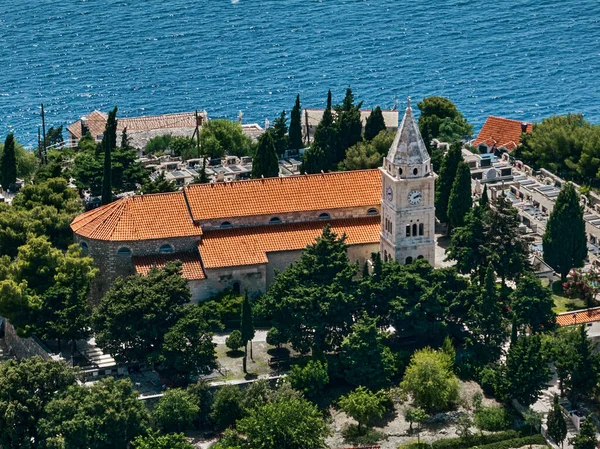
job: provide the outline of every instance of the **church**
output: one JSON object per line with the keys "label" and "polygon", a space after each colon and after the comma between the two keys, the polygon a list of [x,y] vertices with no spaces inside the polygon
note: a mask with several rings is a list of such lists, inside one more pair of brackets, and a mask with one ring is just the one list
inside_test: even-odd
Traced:
{"label": "church", "polygon": [[100,270],[95,294],[101,296],[108,289],[116,277],[136,273],[145,274],[153,267],[161,267],[170,261],[179,260],[195,301],[205,300],[226,289],[258,295],[265,292],[277,273],[299,258],[303,249],[321,235],[323,227],[327,224],[339,235],[345,234],[349,258],[362,264],[375,252],[380,252],[384,260],[396,260],[403,265],[422,258],[435,265],[435,241],[434,174],[429,156],[413,115],[409,102],[404,117],[382,166],[378,169],[316,174],[220,183],[188,185],[178,192],[127,197],[77,216],[71,224],[77,242],[86,253],[93,257]]}

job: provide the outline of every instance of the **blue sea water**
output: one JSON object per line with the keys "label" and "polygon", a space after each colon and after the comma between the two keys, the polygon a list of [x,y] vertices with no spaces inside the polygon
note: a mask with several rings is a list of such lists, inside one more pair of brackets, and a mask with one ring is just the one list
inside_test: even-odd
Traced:
{"label": "blue sea water", "polygon": [[600,0],[112,0],[0,0],[0,136],[12,130],[21,142],[32,144],[37,138],[40,102],[45,104],[48,126],[69,123],[94,109],[107,110],[118,104],[120,117],[204,109],[212,116],[235,118],[241,109],[245,122],[261,122],[291,108],[298,92],[304,106],[323,107],[328,89],[332,89],[334,102],[341,100],[348,85],[366,106],[392,107],[397,96],[402,108],[408,95],[417,100],[430,95],[448,96],[478,129],[489,114],[534,121],[553,114],[581,111],[591,122],[600,123]]}

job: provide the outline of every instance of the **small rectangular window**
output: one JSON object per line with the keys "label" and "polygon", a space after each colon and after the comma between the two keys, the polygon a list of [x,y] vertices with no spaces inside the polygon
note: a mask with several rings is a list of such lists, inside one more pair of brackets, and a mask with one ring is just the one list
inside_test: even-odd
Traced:
{"label": "small rectangular window", "polygon": [[408,225],[406,227],[406,237],[410,237],[411,235],[411,227],[412,226]]}

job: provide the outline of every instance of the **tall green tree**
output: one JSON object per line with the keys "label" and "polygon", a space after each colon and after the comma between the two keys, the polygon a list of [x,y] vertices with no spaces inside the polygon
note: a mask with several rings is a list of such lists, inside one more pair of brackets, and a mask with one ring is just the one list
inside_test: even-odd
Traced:
{"label": "tall green tree", "polygon": [[372,139],[373,140],[360,142],[347,149],[345,159],[339,165],[339,169],[344,170],[354,170],[376,168],[382,166],[382,161],[393,142],[394,133],[384,130]]}
{"label": "tall green tree", "polygon": [[364,137],[365,141],[370,141],[378,135],[382,131],[386,130],[386,126],[382,112],[381,108],[378,105],[371,113],[367,119],[365,124]]}
{"label": "tall green tree", "polygon": [[516,290],[511,295],[511,307],[518,324],[528,326],[533,333],[551,329],[555,326],[556,316],[554,309],[554,302],[550,289],[542,286],[539,278],[532,273],[527,273],[519,279]]}
{"label": "tall green tree", "polygon": [[105,205],[112,202],[112,162],[111,157],[112,151],[116,148],[117,130],[117,121],[116,117],[117,111],[117,105],[109,114],[101,144],[104,155],[104,160],[102,184],[102,204]]}
{"label": "tall green tree", "polygon": [[456,143],[451,145],[449,150],[443,159],[440,171],[439,178],[436,183],[435,199],[436,211],[436,216],[439,221],[443,223],[449,223],[449,217],[447,216],[449,200],[453,185],[456,178],[458,167],[460,162],[463,161],[462,156],[461,144]]}
{"label": "tall green tree", "polygon": [[569,441],[572,445],[574,449],[592,449],[596,448],[598,444],[598,440],[596,435],[597,429],[596,425],[594,424],[592,420],[588,418],[583,422],[581,426],[580,431],[574,438]]}
{"label": "tall green tree", "polygon": [[453,183],[448,202],[447,216],[451,227],[455,228],[463,225],[464,223],[466,214],[471,210],[472,206],[471,183],[470,167],[464,162],[460,162],[457,168],[457,172]]}
{"label": "tall green tree", "polygon": [[362,124],[360,110],[362,103],[354,104],[354,96],[351,89],[347,88],[344,100],[342,104],[335,107],[337,118],[336,122],[337,134],[334,157],[330,164],[332,168],[336,167],[338,163],[344,160],[347,149],[362,141]]}
{"label": "tall green tree", "polygon": [[173,388],[166,391],[162,397],[160,398],[153,411],[153,415],[158,425],[163,428],[166,432],[176,432],[188,430],[193,427],[193,423],[199,411],[199,407],[196,403],[193,396],[185,390],[177,388]]}
{"label": "tall green tree", "polygon": [[558,395],[554,395],[552,410],[548,414],[547,418],[547,422],[548,434],[557,445],[563,446],[564,441],[567,435],[567,424],[562,412],[561,407],[559,404]]}
{"label": "tall green tree", "polygon": [[[247,354],[247,348],[249,341],[252,346],[252,340],[255,335],[255,331],[253,321],[252,306],[249,299],[247,290],[245,293],[244,302],[242,303],[241,322],[241,332],[242,340],[244,347],[244,355],[243,364],[244,372],[246,372]],[[251,352],[252,355],[252,349]]]}
{"label": "tall green tree", "polygon": [[309,360],[305,366],[294,365],[288,375],[291,387],[304,394],[306,398],[314,401],[319,397],[329,382],[328,363],[318,360]]}
{"label": "tall green tree", "polygon": [[45,361],[40,357],[34,357],[20,361],[9,360],[0,364],[0,447],[8,449],[36,449],[40,440],[38,424],[45,414],[45,407],[59,393],[76,382],[75,372],[63,362],[51,361]]}
{"label": "tall green tree", "polygon": [[254,151],[254,146],[250,137],[244,134],[241,124],[236,121],[232,121],[223,119],[214,119],[203,124],[200,134],[200,143],[202,150],[207,157],[212,158],[218,158],[226,155],[245,156],[252,155]]}
{"label": "tall green tree", "polygon": [[328,170],[334,166],[336,159],[336,152],[338,137],[338,132],[334,119],[332,109],[332,100],[331,91],[328,90],[327,105],[322,117],[315,131],[312,145],[309,150],[305,152],[303,160],[305,173],[316,173],[322,170]]}
{"label": "tall green tree", "polygon": [[148,435],[136,437],[132,444],[135,449],[194,449],[194,447],[187,439],[183,433],[178,433],[162,434],[158,431],[154,432],[148,432]]}
{"label": "tall green tree", "polygon": [[274,120],[273,127],[273,134],[274,142],[277,154],[279,157],[283,157],[288,148],[288,136],[286,135],[288,131],[286,113],[285,109],[281,113],[279,117]]}
{"label": "tall green tree", "polygon": [[596,344],[592,343],[588,338],[587,331],[584,325],[581,325],[578,330],[574,335],[571,358],[568,367],[569,375],[565,382],[565,387],[569,400],[576,404],[584,397],[589,397],[597,386],[600,378],[600,356],[595,352],[596,348]]}
{"label": "tall green tree", "polygon": [[473,128],[464,118],[463,116],[457,109],[453,102],[448,99],[437,96],[425,97],[418,105],[421,112],[418,121],[420,132],[427,147],[431,152],[431,140],[436,138],[442,141],[451,142],[458,140],[464,139],[468,140],[472,134]]}
{"label": "tall green tree", "polygon": [[252,165],[252,178],[259,178],[264,177],[266,178],[279,176],[279,167],[277,154],[271,129],[260,136],[256,152]]}
{"label": "tall green tree", "polygon": [[10,184],[16,183],[17,175],[17,164],[15,152],[15,146],[14,135],[11,133],[7,135],[1,155],[0,164],[0,183],[3,190],[8,191]]}
{"label": "tall green tree", "polygon": [[295,104],[292,109],[290,116],[289,136],[288,143],[290,149],[295,150],[301,149],[303,146],[302,134],[301,121],[301,112],[300,95],[298,94],[296,98]]}
{"label": "tall green tree", "polygon": [[543,238],[543,246],[544,260],[561,275],[562,282],[566,281],[566,276],[572,268],[582,267],[587,256],[587,242],[585,228],[585,223],[583,219],[583,209],[579,202],[579,196],[572,184],[567,183],[560,191],[549,218]]}
{"label": "tall green tree", "polygon": [[359,387],[339,399],[339,404],[342,410],[348,415],[356,420],[358,424],[358,433],[362,435],[362,427],[367,425],[377,418],[381,419],[386,411],[385,403],[388,400],[382,392],[375,393],[360,385]]}
{"label": "tall green tree", "polygon": [[541,339],[539,335],[533,335],[531,336],[522,336],[517,339],[516,343],[510,346],[506,361],[506,373],[505,380],[507,384],[507,391],[510,396],[519,401],[520,404],[527,407],[533,404],[539,399],[547,381],[551,378],[550,370],[544,356],[542,349]]}

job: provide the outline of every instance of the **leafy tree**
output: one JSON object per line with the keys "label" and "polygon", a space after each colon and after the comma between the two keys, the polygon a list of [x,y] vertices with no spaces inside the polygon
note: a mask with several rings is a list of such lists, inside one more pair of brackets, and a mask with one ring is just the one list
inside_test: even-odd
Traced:
{"label": "leafy tree", "polygon": [[303,153],[302,167],[301,169],[303,173],[314,174],[326,171],[328,169],[327,156],[324,151],[317,143],[313,142],[307,150]]}
{"label": "leafy tree", "polygon": [[365,124],[364,137],[365,141],[370,141],[378,135],[382,131],[386,130],[386,126],[381,109],[378,105],[371,113],[367,119]]}
{"label": "leafy tree", "polygon": [[199,379],[198,381],[187,388],[187,392],[192,395],[192,399],[199,409],[199,413],[196,417],[197,425],[199,427],[207,427],[210,423],[210,414],[212,409],[213,397],[211,390],[207,381],[203,379]]}
{"label": "leafy tree", "polygon": [[407,422],[408,420],[410,429],[412,432],[412,426],[413,422],[417,424],[417,430],[418,444],[420,444],[420,436],[421,424],[428,418],[428,414],[420,407],[409,407],[405,409],[404,417]]}
{"label": "leafy tree", "polygon": [[317,399],[329,382],[328,368],[327,363],[317,360],[309,360],[306,366],[302,367],[298,365],[294,365],[288,376],[291,384],[294,389],[303,393],[308,398],[312,400]]}
{"label": "leafy tree", "polygon": [[467,414],[463,412],[457,420],[457,427],[456,432],[459,437],[460,438],[468,441],[472,436],[471,428],[473,425],[473,419]]}
{"label": "leafy tree", "polygon": [[554,304],[551,291],[541,285],[540,279],[536,277],[533,273],[527,273],[520,278],[516,289],[511,295],[511,307],[519,325],[528,325],[532,332],[536,333],[541,331],[550,329],[555,325],[556,315],[553,310]]}
{"label": "leafy tree", "polygon": [[385,129],[370,141],[366,141],[360,142],[347,149],[345,159],[339,164],[339,168],[343,170],[354,170],[376,168],[382,165],[382,159],[384,158],[393,142],[394,134]]}
{"label": "leafy tree", "polygon": [[144,404],[138,400],[138,393],[132,389],[132,382],[128,379],[117,380],[108,377],[90,386],[72,385],[65,391],[54,396],[45,408],[45,417],[38,422],[42,440],[47,447],[60,447],[66,449],[77,449],[85,447],[91,449],[118,448],[126,448],[131,439],[146,432],[149,419],[148,412]]}
{"label": "leafy tree", "polygon": [[238,419],[242,418],[244,413],[242,405],[242,394],[237,386],[233,385],[225,385],[217,390],[214,395],[212,407],[211,417],[217,428],[224,429],[234,424]]}
{"label": "leafy tree", "polygon": [[17,260],[14,266],[14,278],[17,283],[25,281],[33,294],[41,295],[54,284],[54,277],[61,262],[62,257],[62,253],[51,245],[51,244],[45,236],[30,238],[25,245],[19,247]]}
{"label": "leafy tree", "polygon": [[12,206],[20,210],[30,210],[39,206],[49,206],[53,207],[59,212],[64,212],[69,214],[73,217],[82,212],[82,206],[77,194],[76,190],[69,187],[66,179],[60,177],[58,178],[51,178],[43,182],[27,185],[22,188],[19,194],[13,198]]}
{"label": "leafy tree", "polygon": [[277,328],[273,327],[272,326],[267,333],[266,337],[266,341],[268,345],[279,347],[282,346],[280,345],[286,342],[282,340],[282,335]]}
{"label": "leafy tree", "polygon": [[546,383],[550,378],[550,370],[542,352],[541,339],[539,336],[534,335],[530,336],[522,336],[517,339],[516,343],[510,346],[506,361],[506,381],[508,394],[524,406],[528,407],[537,401],[541,395]]}
{"label": "leafy tree", "polygon": [[249,447],[256,449],[279,449],[284,447],[288,449],[318,449],[326,447],[325,439],[329,432],[328,428],[318,408],[303,398],[289,397],[270,402],[263,406],[250,412],[248,416],[237,423],[237,429],[245,438]]}
{"label": "leafy tree", "polygon": [[122,148],[116,147],[111,154],[111,178],[114,190],[119,192],[130,191],[135,191],[139,185],[141,185],[149,179],[148,173],[137,159],[137,153],[135,149],[131,148]]}
{"label": "leafy tree", "polygon": [[442,141],[455,142],[457,134],[462,139],[468,140],[472,134],[473,128],[464,118],[451,101],[446,98],[435,96],[425,98],[417,104],[421,112],[418,121],[419,129],[427,147],[431,152],[431,140],[437,138]]}
{"label": "leafy tree", "polygon": [[186,280],[181,277],[181,263],[167,263],[163,269],[151,269],[147,276],[137,275],[117,279],[102,299],[92,318],[92,324],[98,346],[122,363],[154,363],[159,357],[165,336],[169,330],[184,314],[184,305],[190,302],[191,295]]}
{"label": "leafy tree", "polygon": [[342,104],[335,107],[337,118],[336,122],[337,136],[335,148],[335,152],[331,161],[330,167],[334,167],[345,158],[347,149],[361,141],[362,141],[362,123],[360,109],[363,103],[354,104],[354,97],[351,89],[347,87],[345,97]]}
{"label": "leafy tree", "polygon": [[161,193],[176,192],[178,189],[175,183],[166,179],[164,173],[160,173],[153,182],[149,177],[142,185],[142,194]]}
{"label": "leafy tree", "polygon": [[253,147],[252,140],[242,132],[242,127],[239,122],[221,119],[216,120],[211,120],[204,124],[200,133],[200,144],[204,154],[211,158],[221,157],[225,155],[247,156],[253,154]]}
{"label": "leafy tree", "polygon": [[33,357],[17,362],[11,359],[0,364],[0,446],[9,449],[33,449],[38,446],[34,443],[40,441],[37,424],[44,415],[44,407],[56,396],[56,392],[62,390],[75,383],[75,372],[63,362],[45,361],[39,357]]}
{"label": "leafy tree", "polygon": [[102,191],[102,179],[103,167],[102,163],[97,156],[94,149],[90,150],[80,150],[75,156],[72,166],[72,175],[75,179],[75,185],[80,189],[89,189],[94,196],[100,195]]}
{"label": "leafy tree", "polygon": [[315,131],[312,146],[303,154],[303,170],[307,173],[317,173],[323,170],[325,171],[334,166],[336,159],[336,153],[338,137],[337,128],[333,117],[331,99],[331,91],[328,91],[327,105],[320,122]]}
{"label": "leafy tree", "polygon": [[560,444],[562,446],[567,435],[567,424],[562,412],[561,408],[559,404],[558,395],[554,395],[552,410],[548,414],[547,418],[547,422],[548,434],[556,444]]}
{"label": "leafy tree", "polygon": [[346,380],[353,385],[362,385],[374,389],[386,385],[395,373],[395,360],[390,348],[386,346],[385,337],[377,328],[376,320],[365,315],[352,326],[352,333],[345,338],[341,346],[341,363],[343,367]]}
{"label": "leafy tree", "polygon": [[15,144],[14,135],[11,133],[7,135],[2,152],[0,160],[0,170],[1,174],[0,179],[0,184],[5,191],[8,191],[10,185],[16,183],[17,175],[17,164],[15,152]]}
{"label": "leafy tree", "polygon": [[273,131],[268,130],[260,136],[255,156],[252,165],[252,178],[271,177],[277,177],[279,174],[279,170],[278,159],[274,140],[272,135]]}
{"label": "leafy tree", "polygon": [[543,238],[544,260],[558,272],[560,273],[562,282],[565,282],[567,274],[573,267],[582,267],[587,256],[587,242],[585,228],[585,223],[583,219],[583,210],[579,202],[579,196],[572,184],[567,183],[561,190],[549,218]]}
{"label": "leafy tree", "polygon": [[194,449],[194,446],[190,443],[188,443],[187,439],[183,433],[173,433],[162,435],[158,431],[154,432],[149,431],[147,436],[139,436],[132,442],[135,449]]}
{"label": "leafy tree", "polygon": [[303,147],[302,133],[301,124],[301,111],[300,96],[298,93],[295,104],[291,111],[290,117],[289,136],[289,141],[288,139],[290,149],[297,150]]}
{"label": "leafy tree", "polygon": [[49,147],[59,146],[64,143],[64,140],[62,132],[63,130],[63,125],[58,126],[60,127],[54,128],[53,126],[48,129],[46,133],[46,146]]}
{"label": "leafy tree", "polygon": [[341,408],[346,414],[355,419],[358,423],[358,433],[362,434],[361,430],[362,426],[366,426],[376,418],[381,419],[386,410],[385,404],[387,399],[382,392],[374,393],[363,386],[359,386],[358,388],[339,399],[339,404]]}
{"label": "leafy tree", "polygon": [[242,392],[243,397],[242,400],[242,407],[245,414],[251,410],[262,406],[272,399],[273,395],[273,391],[266,379],[260,379],[247,385]]}
{"label": "leafy tree", "polygon": [[195,419],[199,411],[199,408],[191,394],[184,390],[176,389],[168,389],[158,402],[153,411],[153,415],[158,425],[163,428],[166,432],[173,432],[184,431],[192,428]]}
{"label": "leafy tree", "polygon": [[273,127],[273,131],[272,135],[277,155],[282,158],[288,148],[288,138],[286,135],[288,130],[287,125],[286,111],[285,110],[281,112],[279,117],[274,120]]}
{"label": "leafy tree", "polygon": [[107,122],[101,144],[104,154],[104,168],[102,182],[102,204],[104,205],[112,202],[112,166],[111,153],[116,147],[116,141],[117,119],[116,120],[117,106],[109,113]]}
{"label": "leafy tree", "polygon": [[192,304],[188,304],[183,308],[182,315],[172,327],[164,334],[164,340],[157,359],[157,369],[162,377],[174,385],[187,385],[191,379],[197,376],[210,374],[217,366],[215,350],[215,345],[212,341],[213,332],[221,327],[215,311],[209,307]]}
{"label": "leafy tree", "polygon": [[[523,417],[525,418],[525,422],[528,427],[529,425],[530,431],[530,437],[533,433],[533,431],[538,432],[541,426],[542,420],[542,415],[538,412],[530,408],[528,410],[522,413]],[[531,441],[530,443],[530,449],[532,448]]]}
{"label": "leafy tree", "polygon": [[240,331],[236,329],[232,331],[230,335],[226,338],[226,345],[229,349],[233,351],[237,351],[239,348],[243,346],[242,336]]}
{"label": "leafy tree", "polygon": [[452,144],[448,152],[444,157],[441,166],[439,178],[436,183],[435,199],[436,211],[436,216],[441,223],[449,223],[449,218],[447,214],[450,196],[457,174],[459,163],[463,161],[461,147],[459,143]]}
{"label": "leafy tree", "polygon": [[286,338],[295,350],[305,353],[312,349],[314,358],[328,350],[339,346],[352,325],[354,309],[354,297],[349,294],[353,288],[353,278],[357,271],[357,266],[349,263],[345,236],[338,237],[327,224],[321,236],[304,250],[300,258],[278,275],[263,299],[263,306],[273,320],[275,326]]}
{"label": "leafy tree", "polygon": [[453,406],[458,399],[459,387],[458,379],[452,372],[447,356],[430,348],[425,348],[414,353],[400,385],[401,390],[411,395],[415,405],[429,411],[446,410]]}
{"label": "leafy tree", "polygon": [[582,424],[579,433],[572,439],[570,441],[574,449],[592,449],[596,448],[598,444],[598,440],[596,434],[597,429],[595,425],[592,420],[588,418]]}
{"label": "leafy tree", "polygon": [[246,291],[243,304],[242,303],[241,324],[241,336],[242,342],[244,346],[244,372],[246,372],[247,350],[248,341],[252,346],[252,340],[255,335],[255,331],[253,321],[252,306],[248,297],[248,292]]}
{"label": "leafy tree", "polygon": [[588,338],[585,326],[581,325],[578,332],[574,333],[572,353],[568,367],[569,376],[564,382],[567,395],[570,401],[576,404],[583,397],[588,397],[597,385],[600,378],[600,356],[595,352],[596,346]]}
{"label": "leafy tree", "polygon": [[471,177],[469,165],[461,161],[458,166],[456,176],[449,197],[447,215],[451,226],[455,228],[463,225],[465,220],[465,215],[469,212],[472,207],[471,186]]}

